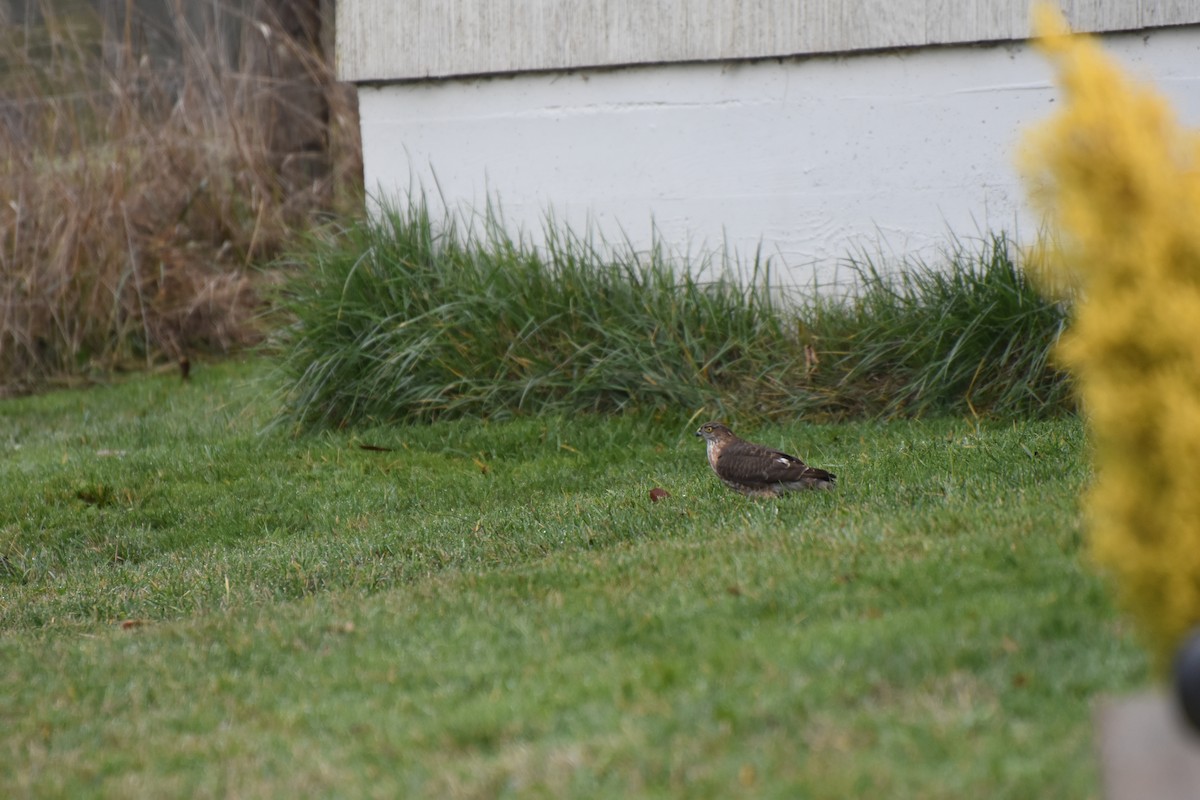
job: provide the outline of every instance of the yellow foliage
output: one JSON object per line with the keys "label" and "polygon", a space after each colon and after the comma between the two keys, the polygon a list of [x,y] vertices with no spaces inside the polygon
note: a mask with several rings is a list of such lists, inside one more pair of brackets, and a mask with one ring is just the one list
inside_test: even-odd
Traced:
{"label": "yellow foliage", "polygon": [[1034,201],[1043,212],[1056,241],[1035,253],[1038,274],[1057,292],[1069,286],[1077,300],[1073,322],[1057,353],[1076,380],[1093,439],[1096,479],[1085,500],[1091,550],[1096,560],[1115,575],[1122,601],[1135,616],[1152,649],[1164,664],[1189,629],[1200,623],[1200,133],[1180,127],[1163,97],[1127,77],[1090,37],[1071,35],[1061,17],[1043,6],[1036,14],[1039,45],[1054,65],[1066,102],[1059,112],[1027,137],[1021,161]]}

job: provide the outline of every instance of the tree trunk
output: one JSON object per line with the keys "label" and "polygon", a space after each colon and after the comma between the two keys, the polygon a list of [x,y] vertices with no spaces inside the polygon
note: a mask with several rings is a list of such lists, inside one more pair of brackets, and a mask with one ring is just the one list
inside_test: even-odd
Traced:
{"label": "tree trunk", "polygon": [[284,196],[315,195],[320,206],[327,206],[331,198],[329,130],[330,114],[328,91],[333,74],[323,50],[323,30],[332,20],[333,0],[255,0],[253,10],[254,25],[247,28],[248,43],[245,54],[248,71],[263,77],[267,83],[263,113],[266,141]]}

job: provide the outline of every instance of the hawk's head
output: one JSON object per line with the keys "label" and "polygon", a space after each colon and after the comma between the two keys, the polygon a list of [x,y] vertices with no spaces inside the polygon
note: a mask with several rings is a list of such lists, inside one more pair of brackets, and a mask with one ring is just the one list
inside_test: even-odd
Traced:
{"label": "hawk's head", "polygon": [[733,433],[727,426],[720,422],[714,421],[703,424],[695,433],[696,436],[704,439],[710,442],[720,442],[733,437]]}

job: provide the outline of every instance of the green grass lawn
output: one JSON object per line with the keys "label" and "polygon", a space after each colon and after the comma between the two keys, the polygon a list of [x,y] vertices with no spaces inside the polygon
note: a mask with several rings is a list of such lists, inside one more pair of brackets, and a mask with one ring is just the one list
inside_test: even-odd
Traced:
{"label": "green grass lawn", "polygon": [[[0,403],[0,796],[696,797],[1081,798],[1098,794],[1090,714],[1096,696],[1146,684],[1147,661],[1113,611],[1105,586],[1086,565],[1076,499],[1089,474],[1079,420],[974,423],[963,419],[734,428],[839,473],[838,490],[755,502],[727,492],[708,471],[688,408],[677,418],[522,418],[503,423],[453,422],[292,436],[263,432],[273,413],[262,361],[197,370],[191,385],[163,376]],[[651,503],[654,486],[672,495]]]}

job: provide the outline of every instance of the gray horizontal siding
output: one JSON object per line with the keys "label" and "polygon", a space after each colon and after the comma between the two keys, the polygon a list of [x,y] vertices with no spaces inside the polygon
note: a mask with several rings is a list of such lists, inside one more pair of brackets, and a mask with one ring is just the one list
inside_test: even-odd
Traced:
{"label": "gray horizontal siding", "polygon": [[[937,44],[1023,39],[1029,34],[1029,0],[337,0],[338,68],[341,79],[356,81],[389,80],[647,63],[751,58]],[[1200,0],[1061,0],[1061,5],[1075,29],[1097,32],[1200,23]]]}

